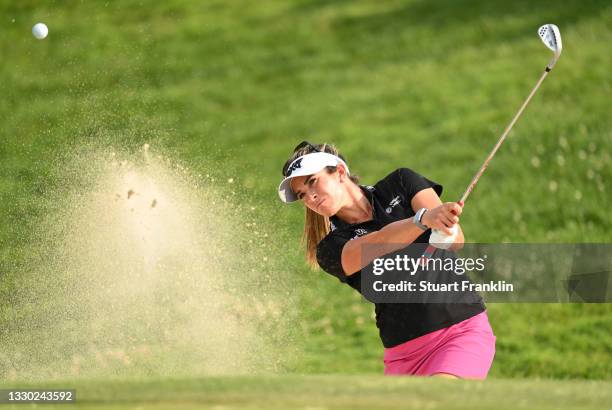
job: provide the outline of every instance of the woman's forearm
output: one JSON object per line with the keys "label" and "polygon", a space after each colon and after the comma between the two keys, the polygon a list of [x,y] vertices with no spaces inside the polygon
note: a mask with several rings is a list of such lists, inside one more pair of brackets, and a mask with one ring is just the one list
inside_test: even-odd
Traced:
{"label": "woman's forearm", "polygon": [[380,230],[350,241],[344,247],[342,253],[342,265],[345,272],[348,276],[360,270],[377,258],[401,249],[414,242],[424,231],[412,222],[412,218],[408,218],[390,223]]}

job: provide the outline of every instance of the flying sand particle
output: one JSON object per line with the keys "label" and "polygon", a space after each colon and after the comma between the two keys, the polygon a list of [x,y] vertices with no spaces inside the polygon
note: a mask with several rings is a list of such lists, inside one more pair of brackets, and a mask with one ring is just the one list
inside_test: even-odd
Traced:
{"label": "flying sand particle", "polygon": [[[121,161],[119,168],[116,157],[97,152],[83,160],[80,155],[62,165],[63,189],[54,194],[61,206],[39,230],[53,239],[45,242],[53,245],[43,250],[52,262],[34,266],[37,279],[44,279],[31,290],[45,296],[28,317],[34,323],[49,319],[51,326],[44,330],[28,329],[0,338],[0,378],[41,380],[72,377],[139,376],[187,377],[222,374],[239,374],[282,369],[287,353],[298,354],[294,347],[278,347],[275,340],[292,338],[292,327],[266,305],[255,313],[251,307],[256,300],[279,298],[278,304],[293,306],[280,292],[285,287],[284,272],[269,264],[273,253],[254,246],[249,234],[255,223],[245,220],[244,213],[231,214],[223,197],[211,187],[191,188],[198,178],[175,171],[166,161],[153,160],[141,167],[138,162]],[[123,199],[121,192],[127,192],[128,206],[109,206],[98,198]],[[262,257],[275,281],[260,282]],[[70,322],[80,329],[78,334],[66,333],[64,324]],[[68,292],[63,286],[49,289],[48,283],[73,283]],[[233,210],[241,205],[228,202]],[[140,212],[155,207],[155,212]],[[24,344],[25,336],[33,342]],[[159,200],[165,206],[157,208]]]}

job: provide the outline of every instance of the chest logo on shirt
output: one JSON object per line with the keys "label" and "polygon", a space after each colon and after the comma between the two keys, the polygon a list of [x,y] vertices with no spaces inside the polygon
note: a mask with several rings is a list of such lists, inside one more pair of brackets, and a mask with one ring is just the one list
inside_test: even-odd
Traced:
{"label": "chest logo on shirt", "polygon": [[392,212],[394,207],[400,204],[400,196],[396,196],[396,197],[392,199],[388,206],[385,210],[386,213],[389,214]]}
{"label": "chest logo on shirt", "polygon": [[357,228],[359,229],[355,229],[354,233],[356,234],[351,238],[351,240],[360,237],[369,233],[367,229],[362,228]]}

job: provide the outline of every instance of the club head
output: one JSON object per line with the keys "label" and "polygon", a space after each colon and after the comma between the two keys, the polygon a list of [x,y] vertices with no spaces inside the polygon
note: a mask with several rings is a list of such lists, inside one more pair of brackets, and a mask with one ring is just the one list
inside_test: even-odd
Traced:
{"label": "club head", "polygon": [[539,36],[543,42],[549,49],[553,51],[554,55],[552,59],[547,66],[547,70],[550,71],[553,67],[557,61],[561,54],[562,48],[562,42],[560,32],[557,26],[553,24],[545,24],[538,29]]}

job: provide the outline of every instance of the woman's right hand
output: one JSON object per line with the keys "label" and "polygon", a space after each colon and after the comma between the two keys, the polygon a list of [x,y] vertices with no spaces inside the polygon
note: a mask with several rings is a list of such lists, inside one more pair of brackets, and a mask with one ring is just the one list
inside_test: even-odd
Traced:
{"label": "woman's right hand", "polygon": [[421,222],[428,227],[433,229],[437,229],[443,232],[447,235],[452,235],[451,227],[459,222],[458,216],[462,213],[462,208],[457,202],[448,202],[429,210],[422,216]]}

